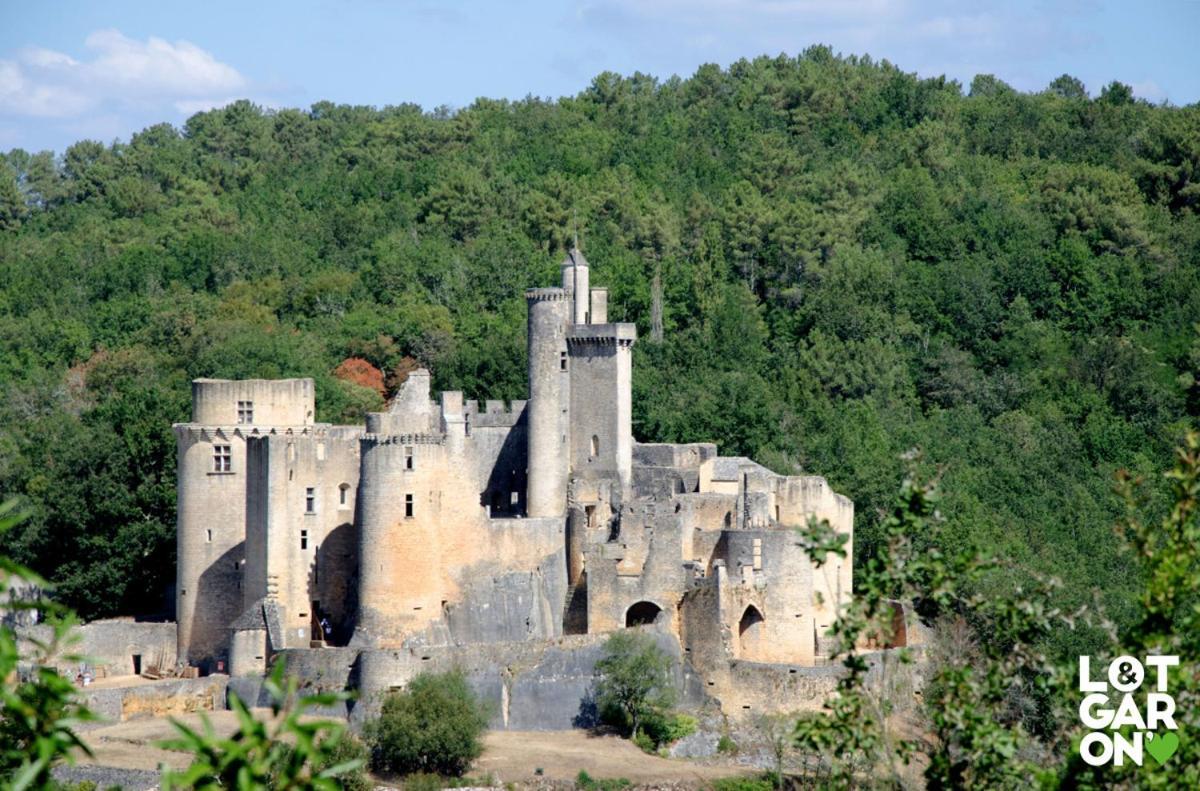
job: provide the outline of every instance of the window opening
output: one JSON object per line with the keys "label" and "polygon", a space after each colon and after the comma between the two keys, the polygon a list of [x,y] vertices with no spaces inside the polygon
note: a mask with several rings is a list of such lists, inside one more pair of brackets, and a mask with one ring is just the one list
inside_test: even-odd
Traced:
{"label": "window opening", "polygon": [[232,468],[232,461],[231,446],[227,445],[214,445],[214,472],[230,472]]}

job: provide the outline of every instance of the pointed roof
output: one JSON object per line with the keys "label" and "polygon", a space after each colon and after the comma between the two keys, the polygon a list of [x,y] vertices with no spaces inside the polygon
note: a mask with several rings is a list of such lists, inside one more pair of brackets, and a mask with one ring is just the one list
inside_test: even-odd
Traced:
{"label": "pointed roof", "polygon": [[577,245],[573,245],[567,254],[561,265],[564,268],[572,266],[587,268],[589,265]]}

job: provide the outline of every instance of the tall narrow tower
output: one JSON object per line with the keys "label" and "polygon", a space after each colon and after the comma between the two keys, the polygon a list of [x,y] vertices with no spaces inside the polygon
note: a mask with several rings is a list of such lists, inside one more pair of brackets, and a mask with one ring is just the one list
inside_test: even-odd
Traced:
{"label": "tall narrow tower", "polygon": [[543,288],[526,291],[528,315],[528,371],[530,396],[526,411],[528,451],[527,458],[527,514],[532,517],[561,515],[565,511],[567,478],[568,408],[568,382],[566,336],[571,322],[572,292],[561,288]]}

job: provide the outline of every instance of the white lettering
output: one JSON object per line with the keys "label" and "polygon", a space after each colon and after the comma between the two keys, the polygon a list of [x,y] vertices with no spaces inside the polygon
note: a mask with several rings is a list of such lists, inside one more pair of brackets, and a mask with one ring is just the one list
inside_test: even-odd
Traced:
{"label": "white lettering", "polygon": [[1152,655],[1146,657],[1145,664],[1157,670],[1156,681],[1156,688],[1158,692],[1166,692],[1168,680],[1167,668],[1179,665],[1179,656]]}
{"label": "white lettering", "polygon": [[1107,685],[1102,681],[1092,681],[1090,678],[1090,656],[1079,656],[1079,667],[1080,679],[1079,688],[1081,692],[1103,692],[1107,691]]}
{"label": "white lettering", "polygon": [[1113,710],[1106,708],[1092,712],[1093,707],[1109,703],[1107,695],[1100,693],[1094,693],[1086,696],[1080,704],[1080,719],[1087,728],[1094,729],[1100,729],[1107,728],[1113,717]]}
{"label": "white lettering", "polygon": [[1171,730],[1177,729],[1173,716],[1175,709],[1175,702],[1172,696],[1160,693],[1149,693],[1147,697],[1147,705],[1146,726],[1148,730],[1158,731],[1162,725]]}
{"label": "white lettering", "polygon": [[1143,761],[1143,732],[1135,732],[1132,736],[1132,742],[1128,740],[1119,732],[1114,732],[1112,737],[1115,748],[1114,766],[1122,766],[1127,755],[1136,765],[1141,766]]}
{"label": "white lettering", "polygon": [[[1113,753],[1113,743],[1104,731],[1092,731],[1083,737],[1080,743],[1080,755],[1089,766],[1101,766],[1108,763],[1112,759]],[[1098,755],[1092,753],[1091,746],[1099,743],[1102,749]]]}
{"label": "white lettering", "polygon": [[1138,731],[1145,730],[1146,726],[1139,707],[1133,695],[1125,695],[1118,706],[1116,714],[1109,728],[1116,729],[1129,725],[1134,726]]}

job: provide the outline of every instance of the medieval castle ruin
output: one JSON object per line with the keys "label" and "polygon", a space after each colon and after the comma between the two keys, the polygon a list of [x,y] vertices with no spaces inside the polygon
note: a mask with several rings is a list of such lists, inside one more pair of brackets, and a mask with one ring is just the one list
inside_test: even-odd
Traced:
{"label": "medieval castle ruin", "polygon": [[574,249],[562,264],[562,286],[527,291],[529,400],[477,404],[452,391],[433,400],[428,371],[413,371],[385,412],[368,414],[365,427],[316,424],[313,380],[195,380],[191,421],[178,426],[178,522],[177,645],[179,660],[244,677],[262,673],[272,656],[285,651],[300,667],[332,660],[364,690],[398,686],[425,666],[452,663],[478,669],[476,682],[508,701],[517,655],[596,644],[594,636],[646,624],[674,649],[692,684],[725,707],[749,708],[771,697],[779,679],[821,664],[829,649],[826,630],[851,592],[851,560],[834,558],[817,568],[800,545],[795,528],[815,517],[850,536],[854,506],[819,477],[778,475],[747,458],[719,456],[716,444],[641,444],[631,431],[631,367],[636,325],[607,321],[607,289],[590,287],[588,262]]}

